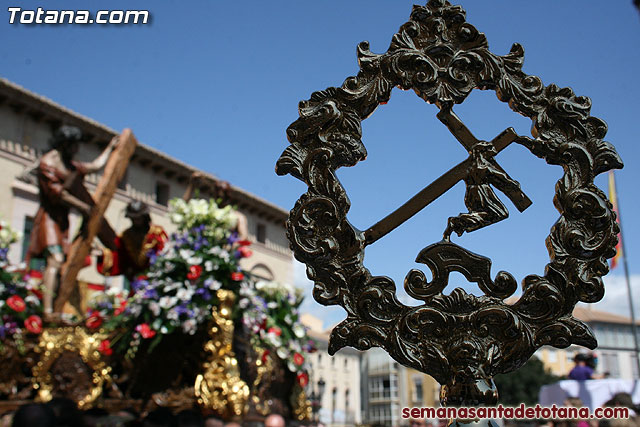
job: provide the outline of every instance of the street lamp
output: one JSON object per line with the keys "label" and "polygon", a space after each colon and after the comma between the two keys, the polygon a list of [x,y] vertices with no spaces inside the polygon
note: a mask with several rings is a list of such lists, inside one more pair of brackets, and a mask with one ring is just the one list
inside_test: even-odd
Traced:
{"label": "street lamp", "polygon": [[312,391],[310,397],[311,408],[312,408],[313,419],[316,424],[319,422],[319,411],[322,405],[322,397],[324,393],[325,385],[325,381],[321,378],[317,383],[317,391],[315,386]]}

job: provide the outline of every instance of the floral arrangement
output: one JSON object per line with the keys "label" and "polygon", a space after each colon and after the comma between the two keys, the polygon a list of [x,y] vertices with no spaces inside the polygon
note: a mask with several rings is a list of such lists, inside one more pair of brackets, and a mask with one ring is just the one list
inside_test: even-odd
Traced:
{"label": "floral arrangement", "polygon": [[304,355],[316,351],[315,343],[308,337],[306,328],[300,322],[298,309],[303,299],[302,290],[287,284],[283,284],[273,281],[257,281],[254,286],[244,282],[241,288],[238,306],[242,311],[242,320],[244,324],[251,332],[251,343],[254,348],[265,349],[261,358],[265,359],[272,350],[279,358],[285,362],[289,370],[297,374],[297,381],[303,387],[307,386],[309,379],[308,375],[309,365]]}
{"label": "floral arrangement", "polygon": [[120,341],[119,349],[125,350],[130,357],[134,356],[141,339],[154,339],[150,350],[161,341],[163,336],[177,332],[194,335],[210,319],[212,307],[218,303],[215,296],[215,291],[222,288],[238,291],[239,286],[246,278],[240,269],[238,260],[251,255],[248,241],[241,241],[232,230],[236,223],[233,209],[229,206],[221,208],[212,200],[193,199],[188,202],[173,199],[170,204],[170,218],[178,228],[161,251],[149,253],[150,259],[149,271],[131,284],[131,292],[128,296],[108,291],[95,301],[86,323],[89,328],[95,329],[101,327],[114,331],[125,331],[123,335],[116,337],[103,348],[105,353],[111,353],[111,346]]}
{"label": "floral arrangement", "polygon": [[22,341],[23,327],[28,333],[39,334],[42,330],[42,307],[41,303],[42,295],[40,287],[41,274],[39,272],[23,275],[18,268],[9,264],[7,257],[9,245],[17,241],[21,235],[15,231],[4,221],[0,221],[0,343],[11,337],[20,348]]}

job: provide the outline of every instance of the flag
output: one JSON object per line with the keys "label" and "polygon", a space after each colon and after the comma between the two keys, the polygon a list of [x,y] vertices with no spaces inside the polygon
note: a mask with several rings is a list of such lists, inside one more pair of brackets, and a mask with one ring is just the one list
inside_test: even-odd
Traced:
{"label": "flag", "polygon": [[[616,214],[616,221],[619,226],[619,214],[617,200],[617,195],[615,183],[614,171],[611,170],[608,172],[609,176],[609,199],[613,206],[613,210]],[[616,246],[616,255],[611,259],[610,264],[610,270],[614,269],[618,264],[622,256],[622,236],[620,232],[618,234],[618,242]]]}

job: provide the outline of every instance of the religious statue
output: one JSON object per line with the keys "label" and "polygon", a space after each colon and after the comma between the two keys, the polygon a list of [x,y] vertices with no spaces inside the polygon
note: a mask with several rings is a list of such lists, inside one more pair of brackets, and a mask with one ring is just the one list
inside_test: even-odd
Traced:
{"label": "religious statue", "polygon": [[152,224],[148,206],[142,202],[137,200],[129,203],[126,208],[125,216],[131,220],[132,225],[115,239],[115,250],[105,247],[98,258],[97,269],[99,273],[107,276],[124,275],[127,280],[133,281],[137,275],[146,270],[149,265],[149,257],[162,250],[167,239],[167,234],[161,226]]}
{"label": "religious statue", "polygon": [[76,127],[64,125],[55,131],[51,140],[51,150],[44,154],[40,160],[36,171],[39,190],[40,206],[35,218],[26,260],[28,265],[31,258],[42,257],[46,258],[46,266],[43,276],[43,281],[45,288],[43,299],[44,315],[50,317],[53,311],[53,300],[59,280],[60,271],[69,249],[69,213],[72,208],[81,213],[85,219],[92,213],[92,200],[86,198],[87,192],[83,185],[84,176],[101,170],[105,165],[111,153],[118,143],[118,137],[113,138],[105,149],[94,161],[86,163],[75,161],[74,157],[78,151],[82,136],[81,130]]}

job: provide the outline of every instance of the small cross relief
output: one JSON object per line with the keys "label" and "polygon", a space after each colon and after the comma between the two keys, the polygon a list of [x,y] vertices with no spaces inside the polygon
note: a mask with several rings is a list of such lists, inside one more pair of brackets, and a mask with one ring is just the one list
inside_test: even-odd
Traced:
{"label": "small cross relief", "polygon": [[373,243],[393,230],[445,193],[461,180],[466,183],[465,202],[468,212],[449,218],[443,237],[448,242],[453,231],[460,237],[464,232],[473,231],[498,222],[508,217],[508,210],[492,189],[492,185],[505,194],[514,204],[521,213],[533,203],[521,189],[519,183],[508,175],[495,159],[496,155],[506,147],[520,138],[513,128],[508,128],[489,142],[477,139],[453,111],[450,104],[443,106],[437,116],[469,153],[469,157],[451,169],[427,186],[402,206],[365,231],[365,244]]}

